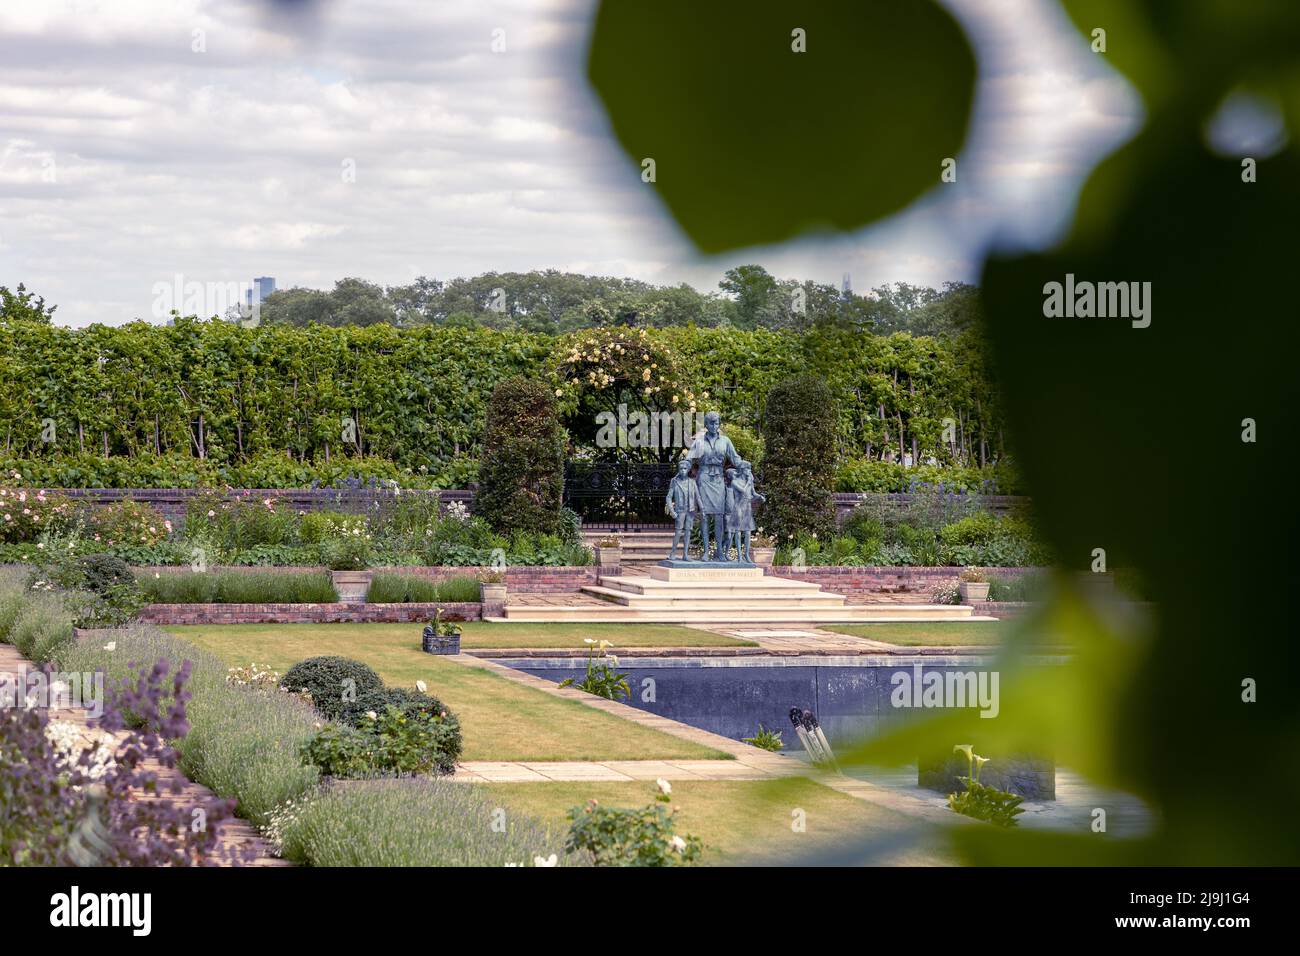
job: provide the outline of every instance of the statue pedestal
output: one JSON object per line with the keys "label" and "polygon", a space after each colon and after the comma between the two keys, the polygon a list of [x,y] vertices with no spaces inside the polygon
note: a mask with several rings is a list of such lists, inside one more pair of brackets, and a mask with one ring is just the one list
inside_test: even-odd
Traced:
{"label": "statue pedestal", "polygon": [[652,579],[663,581],[685,582],[762,580],[765,576],[762,568],[748,562],[711,562],[695,560],[667,559],[647,568]]}

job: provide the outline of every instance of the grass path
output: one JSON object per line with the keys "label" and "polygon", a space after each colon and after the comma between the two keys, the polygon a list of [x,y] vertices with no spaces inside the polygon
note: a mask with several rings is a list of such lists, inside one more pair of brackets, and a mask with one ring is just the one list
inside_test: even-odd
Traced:
{"label": "grass path", "polygon": [[997,645],[1006,631],[1009,621],[948,621],[944,622],[908,622],[865,624],[833,624],[819,625],[822,630],[878,641],[899,646],[986,646]]}
{"label": "grass path", "polygon": [[175,626],[166,630],[213,652],[232,665],[256,662],[283,672],[299,660],[318,655],[341,655],[366,662],[393,686],[412,688],[418,679],[426,680],[430,692],[446,703],[461,719],[465,745],[462,759],[502,761],[685,759],[726,759],[726,754],[596,710],[576,701],[564,700],[504,679],[478,667],[468,666],[421,652],[419,648],[419,630],[407,624],[386,629],[384,625],[235,625],[227,626]]}
{"label": "grass path", "polygon": [[[672,624],[634,623],[592,623],[464,622],[462,626],[462,649],[535,648],[568,649],[585,656],[584,638],[610,640],[614,646],[611,651],[616,654],[619,647],[754,647],[755,642]],[[192,640],[198,635],[210,635],[216,640],[224,641],[228,635],[251,641],[296,641],[303,637],[328,633],[331,640],[343,640],[367,646],[374,642],[407,641],[418,645],[423,625],[412,623],[395,624],[377,623],[337,623],[333,624],[252,624],[168,626],[171,631]]]}
{"label": "grass path", "polygon": [[[706,845],[704,863],[718,865],[753,863],[770,864],[797,864],[816,852],[843,848],[856,840],[886,836],[918,824],[901,814],[837,792],[803,777],[769,781],[674,781],[671,804],[679,832],[699,836]],[[566,811],[593,798],[605,805],[633,808],[653,802],[654,783],[588,783],[474,784],[485,788],[508,807],[561,829],[567,827]],[[891,855],[885,862],[903,865],[945,865],[954,861],[937,846],[937,837],[931,833],[924,842]],[[794,824],[802,820],[804,832],[796,832]]]}

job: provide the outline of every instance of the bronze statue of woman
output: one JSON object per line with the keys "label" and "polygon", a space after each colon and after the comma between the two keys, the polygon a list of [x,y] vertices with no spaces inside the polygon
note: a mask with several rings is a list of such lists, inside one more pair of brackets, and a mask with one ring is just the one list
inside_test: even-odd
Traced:
{"label": "bronze statue of woman", "polygon": [[[725,517],[727,506],[727,488],[724,469],[745,464],[729,438],[720,432],[720,413],[712,410],[705,415],[705,433],[695,438],[685,458],[697,466],[696,480],[699,496],[703,545],[701,560],[726,561]],[[713,556],[709,557],[710,530],[715,541]]]}

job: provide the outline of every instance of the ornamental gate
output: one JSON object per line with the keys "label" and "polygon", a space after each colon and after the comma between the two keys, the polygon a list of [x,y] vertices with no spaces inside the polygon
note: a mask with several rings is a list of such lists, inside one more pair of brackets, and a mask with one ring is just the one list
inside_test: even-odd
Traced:
{"label": "ornamental gate", "polygon": [[637,529],[657,529],[671,527],[671,522],[663,509],[669,485],[677,470],[675,464],[623,461],[598,463],[570,462],[565,468],[564,504],[582,517],[585,526],[603,526],[626,531]]}

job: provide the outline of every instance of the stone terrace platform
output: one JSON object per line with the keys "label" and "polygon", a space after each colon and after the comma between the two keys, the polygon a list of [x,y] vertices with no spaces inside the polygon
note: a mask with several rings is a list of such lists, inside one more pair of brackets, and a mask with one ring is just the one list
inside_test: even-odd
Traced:
{"label": "stone terrace platform", "polygon": [[824,590],[819,583],[766,575],[762,568],[741,566],[687,567],[648,565],[643,572],[599,576],[597,584],[584,586],[578,594],[510,594],[500,620],[531,622],[566,621],[579,622],[733,623],[854,623],[914,621],[981,620],[969,605],[934,605],[890,600],[867,603],[850,603],[845,596]]}

